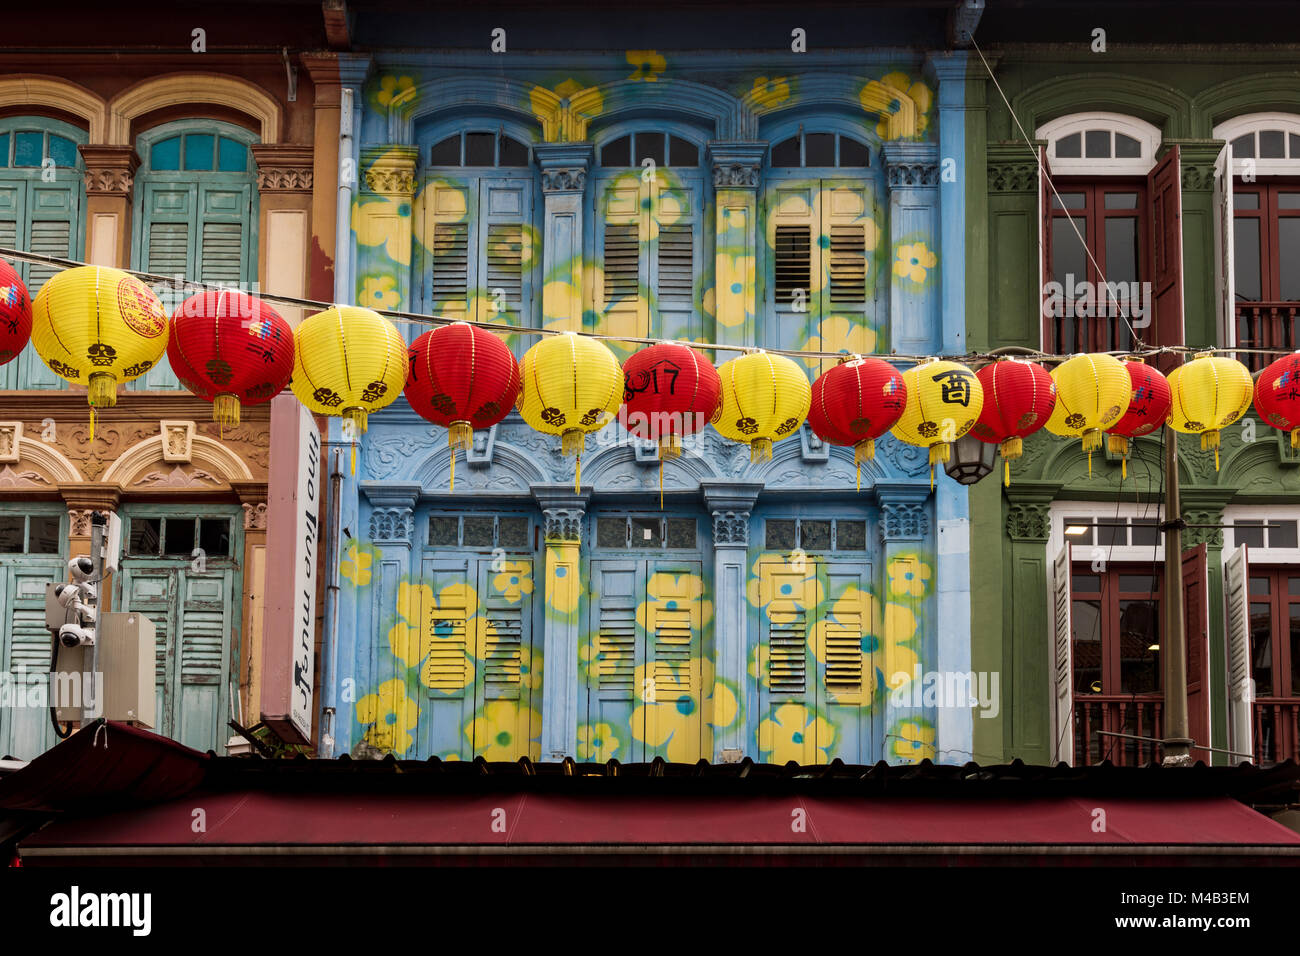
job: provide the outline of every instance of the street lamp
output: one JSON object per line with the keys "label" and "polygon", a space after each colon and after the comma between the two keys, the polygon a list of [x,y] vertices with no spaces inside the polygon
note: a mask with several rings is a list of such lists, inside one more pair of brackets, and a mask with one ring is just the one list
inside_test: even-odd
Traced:
{"label": "street lamp", "polygon": [[952,444],[952,452],[948,461],[944,467],[947,474],[959,483],[966,485],[974,484],[992,472],[995,462],[996,444],[983,442],[969,433]]}

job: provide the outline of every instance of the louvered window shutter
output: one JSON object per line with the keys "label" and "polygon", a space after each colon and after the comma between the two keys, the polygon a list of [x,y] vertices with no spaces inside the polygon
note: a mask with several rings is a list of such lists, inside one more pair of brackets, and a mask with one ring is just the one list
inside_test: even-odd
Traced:
{"label": "louvered window shutter", "polygon": [[482,179],[479,186],[480,203],[479,248],[475,285],[482,287],[480,320],[523,325],[521,317],[531,317],[531,287],[529,271],[525,266],[525,243],[531,241],[525,230],[531,215],[531,183],[525,180],[502,177]]}
{"label": "louvered window shutter", "polygon": [[[591,599],[589,604],[591,643],[590,648],[587,719],[590,724],[606,723],[615,728],[629,728],[634,707],[642,700],[646,689],[635,686],[638,663],[644,662],[644,648],[638,647],[636,612],[638,603],[644,599],[645,577],[637,562],[626,560],[592,560],[591,565]],[[618,735],[621,743],[618,754],[620,760],[639,760],[644,758],[644,742]],[[585,756],[593,760],[608,760],[616,754],[607,747],[596,747]]]}
{"label": "louvered window shutter", "polygon": [[814,215],[814,199],[817,185],[816,181],[771,185],[766,196],[766,235],[771,254],[765,257],[766,319],[764,342],[775,348],[799,349],[804,347],[815,323],[819,305],[820,258],[815,246],[820,227]]}
{"label": "louvered window shutter", "polygon": [[[645,708],[647,722],[646,741],[664,741],[660,751],[646,754],[646,760],[658,755],[675,760],[697,760],[701,755],[701,682],[700,643],[701,609],[697,584],[702,580],[700,563],[694,562],[660,562],[650,562],[646,600],[647,612],[645,626],[647,669],[652,685],[654,706]],[[676,734],[685,734],[686,740],[676,740]]]}
{"label": "louvered window shutter", "polygon": [[[870,634],[873,624],[868,618],[870,601],[868,594],[870,571],[865,566],[846,564],[829,566],[826,571],[828,595],[837,596],[818,624],[824,644],[824,670],[822,676],[825,699],[841,704],[866,703],[862,698],[864,669],[873,665],[863,650],[864,636]],[[884,670],[885,661],[879,663]]]}
{"label": "louvered window shutter", "polygon": [[467,188],[459,185],[435,183],[426,191],[426,243],[429,250],[429,308],[433,313],[462,320],[467,318],[470,278],[469,270],[470,224],[466,218],[470,207]]}
{"label": "louvered window shutter", "polygon": [[1251,661],[1251,632],[1248,588],[1249,570],[1247,545],[1239,545],[1224,562],[1224,585],[1227,616],[1228,672],[1227,676],[1231,749],[1238,752],[1230,756],[1230,762],[1234,764],[1250,759],[1254,753],[1253,740],[1253,705],[1254,691]]}
{"label": "louvered window shutter", "polygon": [[651,271],[646,281],[653,291],[654,316],[646,334],[673,339],[690,339],[699,337],[703,332],[695,297],[696,281],[701,272],[699,233],[702,223],[698,188],[687,185],[669,187],[658,182],[643,186],[653,196],[642,235],[652,237],[650,257],[646,262]]}
{"label": "louvered window shutter", "polygon": [[642,203],[642,195],[647,186],[623,181],[605,184],[600,195],[602,221],[601,262],[604,277],[600,287],[601,309],[606,331],[644,338],[649,334],[648,304],[641,293],[643,285],[648,285],[648,265],[649,243],[645,241],[648,230],[647,214]]}
{"label": "louvered window shutter", "polygon": [[234,602],[231,570],[199,575],[186,571],[176,571],[180,619],[177,625],[176,649],[172,652],[180,655],[175,671],[178,678],[176,708],[179,724],[174,735],[181,743],[201,751],[217,748],[226,738],[227,660]]}
{"label": "louvered window shutter", "polygon": [[122,588],[123,610],[137,611],[148,617],[155,627],[155,663],[156,725],[152,730],[162,736],[175,738],[177,730],[174,708],[177,696],[174,680],[176,656],[168,652],[177,629],[179,610],[175,603],[179,590],[176,571],[164,568],[136,568],[124,566]]}
{"label": "louvered window shutter", "polygon": [[760,749],[768,760],[779,763],[793,760],[803,763],[815,763],[816,743],[800,726],[792,735],[785,723],[815,706],[815,673],[809,640],[817,607],[809,607],[809,596],[816,591],[808,586],[808,570],[795,571],[784,562],[765,565],[760,572],[770,591],[761,596],[768,603],[761,613],[763,646],[767,660],[766,675],[760,674],[764,703],[760,719]]}
{"label": "louvered window shutter", "polygon": [[1066,543],[1055,559],[1053,579],[1054,639],[1054,728],[1053,763],[1063,761],[1070,764],[1074,763],[1074,724],[1071,607],[1071,566],[1070,545]]}
{"label": "louvered window shutter", "polygon": [[432,690],[447,693],[463,692],[467,682],[469,622],[478,608],[469,608],[464,589],[445,589],[437,596],[442,600],[437,607],[422,610],[418,620],[431,623],[424,638],[427,654],[424,661],[422,677],[424,684]]}
{"label": "louvered window shutter", "polygon": [[[45,626],[45,587],[47,583],[67,580],[62,565],[39,567],[34,561],[19,567],[0,568],[0,605],[6,609],[5,619],[0,624],[0,645],[6,652],[0,663],[7,675],[11,675],[16,691],[20,686],[25,694],[31,681],[49,673],[51,637]],[[55,742],[51,729],[48,710],[44,708],[9,707],[6,713],[6,720],[0,724],[0,751],[17,759],[32,759],[49,749]]]}
{"label": "louvered window shutter", "polygon": [[[142,271],[168,277],[201,278],[197,266],[196,238],[200,234],[199,189],[194,183],[146,183],[142,204],[143,214],[140,267]],[[180,390],[180,385],[163,356],[155,367],[128,385],[131,390]],[[161,287],[156,290],[164,307],[170,316],[185,298],[185,293],[174,289]]]}
{"label": "louvered window shutter", "polygon": [[483,610],[485,621],[479,631],[481,646],[476,656],[483,662],[484,678],[484,696],[486,700],[500,699],[519,700],[521,696],[521,651],[524,633],[523,620],[526,601],[514,605],[492,597],[485,604]]}

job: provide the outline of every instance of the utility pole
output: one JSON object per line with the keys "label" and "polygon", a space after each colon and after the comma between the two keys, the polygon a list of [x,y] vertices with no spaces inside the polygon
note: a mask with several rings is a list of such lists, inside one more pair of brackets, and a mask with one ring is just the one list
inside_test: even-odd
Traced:
{"label": "utility pole", "polygon": [[1163,766],[1186,766],[1191,764],[1190,749],[1193,742],[1188,736],[1188,712],[1186,674],[1186,641],[1184,623],[1181,532],[1184,525],[1181,513],[1178,474],[1177,431],[1166,425],[1165,479],[1167,491],[1165,517],[1163,524],[1165,555],[1164,595],[1165,613],[1165,635],[1162,647],[1164,654],[1164,721],[1162,735],[1164,739]]}

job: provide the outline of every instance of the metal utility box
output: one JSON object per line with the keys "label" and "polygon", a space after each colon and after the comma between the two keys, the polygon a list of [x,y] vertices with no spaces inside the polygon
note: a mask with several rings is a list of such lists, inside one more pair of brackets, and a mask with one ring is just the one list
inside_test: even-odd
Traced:
{"label": "metal utility box", "polygon": [[[86,714],[84,719],[102,717],[150,729],[156,725],[155,657],[156,628],[151,620],[140,612],[107,612],[100,615],[97,630],[97,641],[99,645],[98,669],[103,679],[96,689],[102,700],[97,701],[97,713]],[[60,646],[54,673],[51,677],[50,700],[56,704],[57,719],[62,722],[83,720],[81,705],[85,694],[84,683],[94,678],[89,675],[92,648],[81,646],[70,648]]]}

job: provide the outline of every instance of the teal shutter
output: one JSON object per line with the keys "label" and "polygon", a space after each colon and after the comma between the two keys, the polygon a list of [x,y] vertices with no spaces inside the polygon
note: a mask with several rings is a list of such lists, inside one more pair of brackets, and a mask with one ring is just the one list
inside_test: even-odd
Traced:
{"label": "teal shutter", "polygon": [[[0,606],[6,610],[0,625],[0,662],[14,682],[13,691],[28,691],[27,683],[35,674],[47,683],[50,669],[52,637],[45,625],[45,592],[47,583],[65,581],[64,566],[29,558],[20,566],[0,567]],[[29,760],[48,750],[55,742],[48,707],[7,706],[0,709],[0,755]]]}
{"label": "teal shutter", "polygon": [[645,562],[628,559],[602,559],[591,561],[591,597],[589,602],[591,646],[588,667],[589,676],[587,721],[593,728],[602,723],[614,729],[613,737],[619,741],[618,750],[613,750],[604,736],[592,732],[587,750],[578,754],[579,758],[600,761],[616,758],[624,762],[644,760],[645,742],[633,738],[630,731],[633,712],[643,692],[636,685],[636,674],[645,662],[644,642],[637,640],[636,610],[645,593]]}
{"label": "teal shutter", "polygon": [[[142,205],[143,217],[140,248],[140,271],[169,277],[180,276],[191,278],[196,277],[195,237],[197,226],[198,187],[191,183],[151,183],[144,184]],[[180,385],[164,356],[154,368],[128,385],[131,390],[179,390]],[[184,294],[170,289],[158,289],[160,298],[169,316],[185,298]]]}
{"label": "teal shutter", "polygon": [[175,631],[175,605],[176,583],[173,571],[166,568],[122,568],[123,609],[141,612],[151,620],[155,627],[155,668],[156,714],[154,732],[166,737],[174,737],[174,666],[175,656],[172,651],[172,636]]}
{"label": "teal shutter", "polygon": [[420,753],[445,757],[451,754],[462,760],[473,759],[473,743],[466,733],[472,721],[474,706],[475,667],[472,629],[477,610],[474,569],[468,556],[427,557],[423,560],[421,581],[414,587],[410,607],[398,610],[415,616],[407,619],[412,639],[418,642],[416,653],[416,676],[407,683],[413,697],[418,686],[422,692],[417,739]]}
{"label": "teal shutter", "polygon": [[649,214],[656,219],[646,261],[649,271],[647,284],[652,291],[654,303],[650,334],[656,337],[691,340],[703,334],[695,295],[696,279],[702,271],[700,233],[702,223],[700,189],[692,185],[666,186],[661,184],[654,187],[654,202]]}
{"label": "teal shutter", "polygon": [[[503,177],[481,179],[479,187],[478,255],[474,263],[473,286],[481,287],[487,304],[482,320],[519,325],[532,324],[532,276],[533,257],[540,256],[540,249],[532,248],[530,226],[532,205],[532,185],[530,181]],[[507,336],[507,341],[519,357],[532,342],[533,337]]]}
{"label": "teal shutter", "polygon": [[700,561],[649,561],[643,618],[647,677],[653,684],[643,689],[645,726],[642,736],[647,743],[644,760],[660,756],[674,762],[692,762],[702,757],[703,701],[701,649],[701,597],[697,588],[703,579]]}

